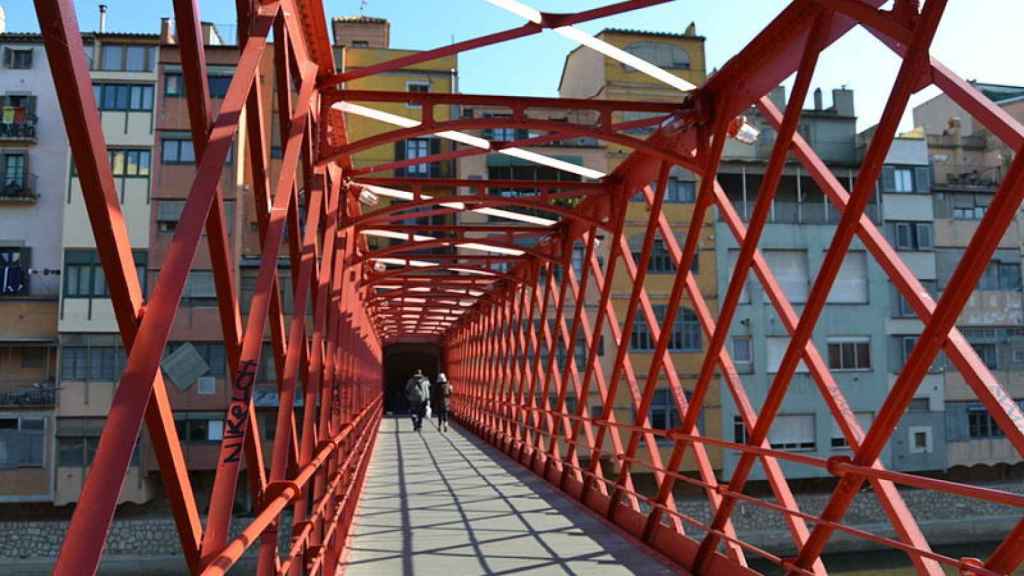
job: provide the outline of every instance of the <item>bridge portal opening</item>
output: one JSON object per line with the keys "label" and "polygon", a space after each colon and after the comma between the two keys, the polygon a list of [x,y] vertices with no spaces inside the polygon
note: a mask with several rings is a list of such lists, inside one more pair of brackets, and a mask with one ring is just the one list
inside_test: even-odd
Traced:
{"label": "bridge portal opening", "polygon": [[419,368],[433,382],[443,369],[441,363],[441,347],[435,344],[419,343],[396,343],[385,347],[383,351],[384,389],[384,410],[388,413],[404,413],[408,411],[408,403],[405,397],[404,388],[406,382]]}

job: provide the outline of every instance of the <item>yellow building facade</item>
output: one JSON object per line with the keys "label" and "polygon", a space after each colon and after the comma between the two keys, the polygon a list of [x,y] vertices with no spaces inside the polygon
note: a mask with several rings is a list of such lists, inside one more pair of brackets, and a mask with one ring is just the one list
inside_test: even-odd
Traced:
{"label": "yellow building facade", "polygon": [[[682,102],[685,95],[676,89],[582,45],[567,55],[559,88],[561,97],[670,102]],[[692,23],[682,34],[607,29],[597,34],[598,38],[652,63],[697,86],[701,85],[706,77],[704,38],[697,34]],[[702,334],[690,301],[686,298],[676,320],[669,351],[683,389],[689,394],[693,391],[708,339]],[[663,211],[680,246],[684,243],[692,216],[699,179],[692,173],[677,167],[671,173]],[[716,265],[714,247],[714,223],[717,213],[711,209],[702,228],[695,270],[698,284],[706,302],[713,313],[717,311]],[[667,251],[667,244],[658,232],[656,239],[644,286],[658,314],[665,306],[676,274]],[[655,343],[640,312],[630,341],[630,356],[641,389],[647,377]],[[663,373],[660,377],[650,412],[651,426],[658,428],[676,427],[683,418],[675,406],[668,388],[668,380]],[[635,257],[639,258],[649,211],[641,197],[634,197],[627,210],[625,232]],[[702,433],[712,436],[721,435],[720,398],[717,377],[713,389],[706,394],[700,424]],[[620,322],[625,316],[633,286],[623,266],[619,266],[613,286],[612,300]],[[615,402],[615,412],[619,421],[633,423],[635,413],[629,387],[622,381]],[[606,142],[608,170],[612,171],[633,151],[619,144]],[[658,444],[663,461],[667,461],[673,444],[663,438]],[[610,349],[602,358],[606,373],[610,375],[615,351]],[[721,460],[720,450],[708,448],[712,464],[718,470]],[[644,116],[619,113],[616,122],[635,120]],[[633,131],[635,137],[646,138],[654,129]],[[694,460],[688,456],[683,465],[684,470],[694,470]],[[637,455],[641,462],[649,462],[642,447]],[[602,399],[591,397],[591,405],[598,404]],[[633,473],[644,473],[644,468],[637,466]],[[601,249],[606,251],[609,243],[602,243]],[[606,330],[605,337],[611,342],[610,332]]]}

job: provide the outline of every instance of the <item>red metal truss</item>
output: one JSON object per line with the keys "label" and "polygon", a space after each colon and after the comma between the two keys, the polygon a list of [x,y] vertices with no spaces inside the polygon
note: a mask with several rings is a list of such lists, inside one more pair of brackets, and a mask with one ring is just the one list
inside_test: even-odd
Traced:
{"label": "red metal truss", "polygon": [[[1024,456],[1024,414],[954,325],[993,253],[1024,201],[1024,155],[1017,154],[944,294],[934,301],[864,211],[911,95],[935,85],[1014,151],[1024,149],[1024,127],[929,55],[947,0],[898,0],[886,11],[883,0],[796,0],[702,86],[659,102],[348,90],[345,83],[393,72],[409,66],[550,30],[605,48],[572,25],[669,1],[631,0],[570,14],[536,13],[522,26],[352,70],[335,64],[322,5],[314,0],[237,0],[240,54],[233,80],[214,114],[197,0],[172,0],[198,169],[155,285],[144,300],[110,166],[73,3],[69,0],[34,0],[86,206],[128,359],[54,573],[95,573],[115,513],[118,494],[143,424],[153,445],[188,567],[195,574],[225,574],[248,549],[258,547],[259,574],[337,573],[383,413],[383,346],[393,343],[423,342],[441,345],[445,370],[456,384],[452,410],[458,422],[640,541],[696,574],[753,574],[749,559],[768,560],[790,574],[826,574],[822,553],[836,532],[905,552],[919,573],[1009,574],[1024,563],[1024,519],[983,562],[934,552],[898,489],[911,486],[1024,509],[1021,495],[885,469],[879,457],[939,351],[946,354],[1018,452]],[[864,431],[811,337],[844,257],[857,237],[926,327],[871,425]],[[205,235],[213,271],[232,391],[208,512],[200,517],[160,366],[189,271]],[[856,26],[867,28],[903,62],[854,183],[845,188],[796,129],[820,54]],[[758,246],[786,163],[795,158],[842,216],[806,303],[798,310],[789,302]],[[751,271],[755,275],[791,341],[764,400],[751,398],[725,344]],[[801,361],[854,455],[827,459],[772,448],[767,438]],[[255,292],[243,317],[219,181],[234,140],[243,135],[257,220],[260,260]],[[724,148],[752,106],[777,133],[752,215],[745,225],[716,178]],[[371,175],[483,154],[504,154],[551,167],[566,179],[509,181]],[[692,270],[706,223],[718,215],[740,248],[723,300],[709,304]],[[743,540],[732,523],[739,502],[777,512],[798,554],[786,559]],[[528,150],[584,137],[632,150],[611,174],[554,160]],[[819,515],[800,510],[783,469],[784,461],[817,468],[837,480],[828,504]],[[263,447],[252,392],[264,349],[273,354],[279,400],[272,446]],[[747,433],[745,443],[716,438],[698,425],[719,384],[726,388]],[[670,350],[676,319],[684,309],[696,317],[705,340],[695,381],[680,378],[681,359]],[[428,156],[354,167],[354,154],[431,134],[452,144]],[[844,525],[844,513],[867,482],[896,534],[895,538]],[[672,168],[685,168],[701,178],[692,214],[685,223],[670,221],[664,204]],[[668,295],[655,294],[646,275],[659,238],[676,270]],[[244,475],[257,511],[238,536],[230,537],[239,478]],[[665,388],[682,419],[675,429],[654,428],[650,414],[657,390]],[[697,488],[705,496],[708,521],[685,514],[675,500],[679,482]],[[627,239],[629,205],[640,194],[646,209],[639,254]],[[436,120],[434,110],[452,106],[502,108],[506,114]],[[750,474],[759,464],[774,498],[755,497],[743,492]],[[794,73],[794,89],[784,113],[765,95]],[[729,478],[715,470],[711,454],[724,449],[738,454],[738,464]],[[529,138],[498,142],[477,135],[495,127],[530,130]],[[277,261],[286,253],[291,271],[292,306],[283,301]],[[655,344],[643,360],[630,348],[638,321]],[[282,157],[272,179],[270,154],[271,120],[281,137]],[[370,121],[389,128],[352,141],[348,127]],[[287,546],[278,547],[282,515],[289,510],[292,522]],[[414,117],[390,115],[376,107],[403,102]],[[654,491],[641,488],[640,473],[654,478]],[[641,120],[622,121],[623,113],[641,113]]]}

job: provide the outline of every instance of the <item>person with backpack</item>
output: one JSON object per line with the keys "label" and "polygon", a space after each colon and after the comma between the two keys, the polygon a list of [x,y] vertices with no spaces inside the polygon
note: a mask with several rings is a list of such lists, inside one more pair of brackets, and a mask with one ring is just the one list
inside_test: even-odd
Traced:
{"label": "person with backpack", "polygon": [[445,375],[442,371],[438,376],[431,395],[434,400],[434,411],[438,419],[438,427],[442,432],[446,432],[448,428],[448,423],[449,400],[452,393],[452,388]]}
{"label": "person with backpack", "polygon": [[423,419],[426,413],[426,408],[430,398],[430,383],[428,378],[422,374],[422,370],[417,369],[415,373],[407,382],[405,390],[406,397],[409,403],[414,429],[416,431],[420,431],[422,426]]}

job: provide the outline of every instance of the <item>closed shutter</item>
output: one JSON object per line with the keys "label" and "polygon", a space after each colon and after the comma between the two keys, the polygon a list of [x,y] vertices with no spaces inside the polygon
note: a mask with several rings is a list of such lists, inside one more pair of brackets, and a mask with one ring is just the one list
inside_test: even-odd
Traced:
{"label": "closed shutter", "polygon": [[177,200],[161,200],[157,202],[157,221],[177,222],[179,220],[184,207],[185,201]]}
{"label": "closed shutter", "polygon": [[791,303],[805,303],[808,295],[808,281],[809,277],[806,252],[797,250],[764,250],[763,255],[781,288]]}
{"label": "closed shutter", "polygon": [[[403,141],[394,142],[395,150],[394,156],[396,161],[406,160],[406,143],[403,139]],[[395,176],[404,176],[408,173],[406,168],[399,168],[395,170]]]}
{"label": "closed shutter", "polygon": [[[789,337],[768,337],[765,339],[766,345],[766,371],[773,374],[778,372],[782,360],[790,341]],[[796,372],[801,373],[809,372],[802,359],[798,364]]]}
{"label": "closed shutter", "polygon": [[862,251],[854,251],[846,254],[828,296],[828,303],[862,304],[868,302],[867,264],[866,253]]}
{"label": "closed shutter", "polygon": [[815,438],[814,415],[778,415],[772,423],[768,433],[768,439],[772,446],[794,448],[814,444]]}
{"label": "closed shutter", "polygon": [[881,188],[883,192],[891,192],[895,191],[895,168],[891,166],[884,166],[882,170],[881,179]]}
{"label": "closed shutter", "polygon": [[[430,164],[429,169],[429,173],[431,177],[441,177],[445,175],[443,172],[447,166],[448,162],[435,162]],[[430,155],[436,155],[441,153],[441,142],[439,138],[430,138],[429,143]]]}
{"label": "closed shutter", "polygon": [[[734,274],[737,261],[738,260],[739,250],[733,249],[728,250],[728,262],[729,266],[728,271],[728,281],[730,283]],[[747,281],[744,282],[739,302],[742,303],[750,303],[750,295],[747,286]]]}
{"label": "closed shutter", "polygon": [[927,193],[930,191],[931,183],[931,168],[929,167],[920,166],[914,168],[914,191],[918,193]]}

